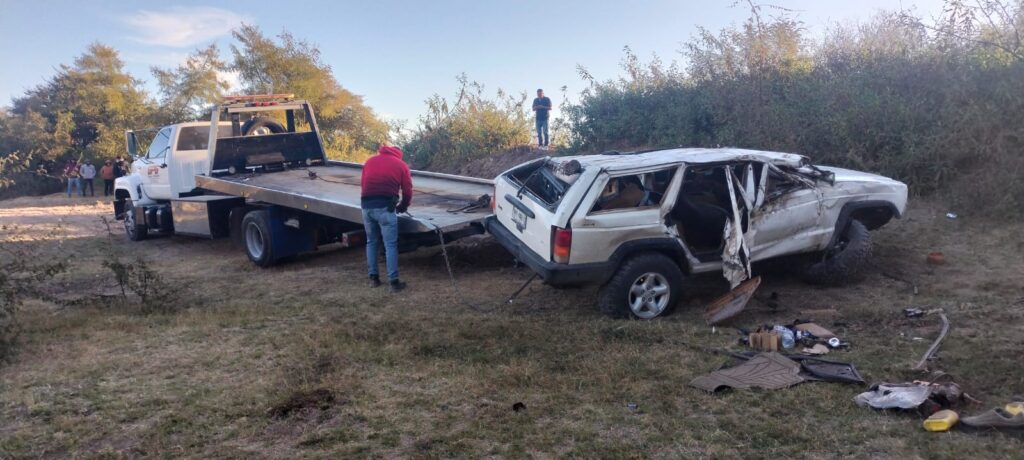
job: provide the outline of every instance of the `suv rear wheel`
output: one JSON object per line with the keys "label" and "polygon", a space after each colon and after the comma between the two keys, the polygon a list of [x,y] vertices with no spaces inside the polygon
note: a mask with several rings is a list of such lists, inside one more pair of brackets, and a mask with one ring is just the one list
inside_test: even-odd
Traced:
{"label": "suv rear wheel", "polygon": [[675,261],[663,255],[654,253],[644,253],[630,257],[624,262],[610,280],[601,289],[599,295],[599,305],[603,313],[615,318],[625,318],[652,319],[669,313],[678,301],[683,289],[685,277]]}

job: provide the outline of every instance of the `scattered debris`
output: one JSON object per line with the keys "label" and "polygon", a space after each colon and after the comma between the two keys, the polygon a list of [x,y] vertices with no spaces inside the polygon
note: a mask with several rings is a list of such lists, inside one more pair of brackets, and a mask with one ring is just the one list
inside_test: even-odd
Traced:
{"label": "scattered debris", "polygon": [[856,404],[863,407],[867,406],[877,409],[890,409],[894,408],[905,409],[915,409],[928,400],[932,390],[927,386],[919,385],[910,383],[896,384],[883,383],[872,386],[869,390],[858,395],[854,398]]}
{"label": "scattered debris", "polygon": [[965,425],[977,428],[1024,428],[1024,402],[1017,401],[1008,404],[1003,407],[991,409],[978,415],[963,418],[962,421]]}
{"label": "scattered debris", "polygon": [[798,374],[801,368],[800,364],[778,353],[770,352],[756,355],[740,365],[725,369],[718,370],[706,375],[698,377],[691,381],[690,385],[713,393],[721,388],[728,387],[740,389],[755,387],[769,389],[778,389],[788,387],[803,382],[804,378]]}
{"label": "scattered debris", "polygon": [[813,347],[808,348],[804,348],[801,352],[805,354],[814,355],[821,355],[828,354],[830,350],[828,346],[819,343],[814,345]]}
{"label": "scattered debris", "polygon": [[948,212],[946,215],[947,218],[951,220],[954,220],[958,218],[958,216],[957,214],[952,212]]}
{"label": "scattered debris", "polygon": [[815,357],[798,356],[788,356],[799,362],[803,370],[806,372],[808,380],[818,380],[830,382],[847,383],[853,383],[862,385],[866,383],[853,364],[827,360]]}
{"label": "scattered debris", "polygon": [[760,330],[750,333],[746,339],[749,346],[755,350],[768,351],[777,351],[782,348],[781,337],[775,331],[762,331]]}
{"label": "scattered debris", "polygon": [[708,325],[714,325],[733,317],[743,310],[761,283],[761,277],[758,276],[743,282],[738,286],[709,304],[705,310],[704,317]]}
{"label": "scattered debris", "polygon": [[630,402],[631,403],[627,403],[627,408],[632,412],[637,412],[638,410],[638,405],[639,404]]}
{"label": "scattered debris", "polygon": [[525,410],[526,408],[525,404],[521,402],[517,402],[512,405],[512,410],[515,412],[519,412]]}
{"label": "scattered debris", "polygon": [[923,422],[923,426],[926,431],[935,432],[944,432],[950,430],[959,420],[958,414],[952,410],[946,409],[934,413]]}
{"label": "scattered debris", "polygon": [[903,312],[905,317],[910,318],[918,318],[923,316],[926,314],[926,310],[919,308],[907,308],[903,310]]}
{"label": "scattered debris", "polygon": [[837,337],[836,335],[827,329],[816,324],[808,322],[808,323],[795,324],[794,328],[795,330],[808,333],[815,338],[827,340]]}
{"label": "scattered debris", "polygon": [[948,334],[950,327],[950,323],[946,315],[940,308],[935,310],[930,310],[926,313],[938,313],[943,323],[942,329],[939,335],[935,341],[926,352],[918,364],[912,369],[917,370],[921,370],[925,369],[927,365],[927,361],[933,357],[939,346],[944,339]]}
{"label": "scattered debris", "polygon": [[932,252],[927,255],[926,260],[928,264],[935,265],[942,265],[946,263],[943,252]]}

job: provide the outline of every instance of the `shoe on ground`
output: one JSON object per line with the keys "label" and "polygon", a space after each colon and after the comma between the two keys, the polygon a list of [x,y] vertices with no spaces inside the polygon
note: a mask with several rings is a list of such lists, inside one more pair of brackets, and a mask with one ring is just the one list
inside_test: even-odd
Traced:
{"label": "shoe on ground", "polygon": [[392,280],[390,283],[391,292],[398,292],[406,288],[407,284],[404,282],[397,279],[396,280]]}
{"label": "shoe on ground", "polygon": [[369,285],[371,288],[375,288],[381,286],[381,280],[380,282],[379,276],[375,276],[371,275],[370,277],[369,275]]}

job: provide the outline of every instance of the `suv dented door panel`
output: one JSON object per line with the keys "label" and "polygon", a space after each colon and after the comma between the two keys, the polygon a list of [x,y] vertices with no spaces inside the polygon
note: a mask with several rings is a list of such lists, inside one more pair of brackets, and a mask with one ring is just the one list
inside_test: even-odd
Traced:
{"label": "suv dented door panel", "polygon": [[[681,167],[675,166],[668,168],[662,166],[655,168],[646,168],[621,172],[616,172],[614,176],[602,171],[592,185],[572,218],[573,238],[570,263],[575,264],[601,262],[607,261],[611,256],[623,243],[637,239],[675,237],[664,224],[664,219],[673,206],[682,178]],[[662,171],[668,169],[676,169],[659,205],[591,212],[608,181],[614,178]]]}
{"label": "suv dented door panel", "polygon": [[[819,184],[798,177],[767,165],[761,164],[764,172],[758,191],[762,198],[751,214],[750,223],[751,231],[751,259],[755,261],[762,260],[782,255],[818,250],[831,234],[831,228],[822,228],[824,209],[823,194]],[[787,177],[798,184],[784,194],[772,194],[772,181],[778,181],[780,177]]]}

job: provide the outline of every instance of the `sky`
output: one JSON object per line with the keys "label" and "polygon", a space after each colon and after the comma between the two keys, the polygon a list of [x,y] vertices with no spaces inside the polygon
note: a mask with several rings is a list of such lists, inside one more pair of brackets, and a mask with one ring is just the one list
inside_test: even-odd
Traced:
{"label": "sky", "polygon": [[[54,75],[59,64],[69,64],[95,40],[119,49],[128,71],[146,82],[146,88],[155,95],[155,83],[149,68],[176,66],[193,50],[217,42],[226,59],[230,54],[230,31],[241,23],[254,24],[272,36],[285,30],[320,47],[323,61],[331,66],[338,81],[349,90],[364,97],[366,104],[385,117],[415,123],[425,108],[424,101],[432,95],[451,96],[457,89],[455,78],[460,72],[484,85],[491,95],[498,87],[513,93],[525,92],[532,97],[537,88],[544,88],[557,107],[561,100],[561,86],[567,86],[570,98],[585,87],[576,69],[581,65],[600,81],[620,76],[624,45],[646,60],[655,54],[666,62],[682,59],[677,50],[702,27],[714,31],[743,22],[750,10],[734,0],[532,1],[443,0],[421,1],[277,1],[249,0],[240,2],[206,1],[155,2],[122,0],[59,1],[47,0],[0,0],[0,95],[0,107]],[[774,0],[767,3],[788,9],[813,34],[821,34],[829,24],[864,22],[882,10],[911,9],[929,18],[941,12],[942,0]]]}

